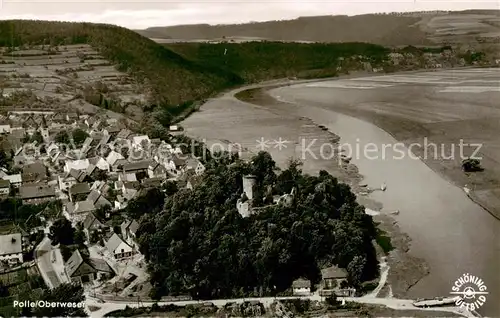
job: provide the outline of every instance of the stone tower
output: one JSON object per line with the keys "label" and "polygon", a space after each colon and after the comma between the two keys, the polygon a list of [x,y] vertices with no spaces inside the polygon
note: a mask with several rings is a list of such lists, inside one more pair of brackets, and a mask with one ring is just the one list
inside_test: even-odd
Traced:
{"label": "stone tower", "polygon": [[253,200],[256,184],[256,177],[253,175],[245,175],[247,176],[243,176],[243,194],[244,192],[249,200]]}

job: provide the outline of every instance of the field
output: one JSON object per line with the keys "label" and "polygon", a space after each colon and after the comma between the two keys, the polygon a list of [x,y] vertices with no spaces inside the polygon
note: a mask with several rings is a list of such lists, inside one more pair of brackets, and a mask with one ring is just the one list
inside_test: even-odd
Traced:
{"label": "field", "polygon": [[107,98],[116,100],[122,107],[113,110],[123,113],[135,119],[139,119],[143,113],[140,107],[146,98],[142,88],[127,74],[117,71],[115,66],[104,58],[94,49],[89,45],[83,44],[81,45],[49,46],[35,46],[28,49],[19,48],[13,51],[9,48],[3,48],[0,58],[0,78],[3,91],[3,97],[7,100],[6,104],[18,109],[47,109],[68,111],[68,105],[72,105],[73,111],[79,109],[85,112],[95,113],[99,108],[85,101],[85,90],[91,90],[98,85],[105,88]]}

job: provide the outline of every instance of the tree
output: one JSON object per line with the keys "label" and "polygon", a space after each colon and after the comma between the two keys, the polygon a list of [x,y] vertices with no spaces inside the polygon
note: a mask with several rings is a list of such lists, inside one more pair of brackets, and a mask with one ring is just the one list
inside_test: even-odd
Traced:
{"label": "tree", "polygon": [[69,222],[66,218],[62,218],[55,221],[50,228],[49,238],[51,239],[53,245],[61,244],[66,245],[70,245],[74,243],[74,238],[75,230],[72,226],[70,220]]}
{"label": "tree", "polygon": [[[200,299],[243,296],[257,290],[267,293],[285,291],[296,278],[305,277],[316,283],[320,281],[320,265],[328,264],[347,269],[354,285],[373,278],[378,274],[378,264],[373,243],[376,233],[373,220],[356,201],[356,197],[347,185],[341,183],[327,172],[322,170],[318,176],[303,175],[296,163],[291,162],[286,176],[276,182],[276,165],[270,156],[262,152],[249,164],[237,161],[229,165],[217,160],[210,161],[201,182],[192,190],[179,190],[161,200],[161,196],[153,194],[129,204],[126,211],[129,216],[140,220],[140,226],[136,233],[139,249],[149,263],[151,281],[155,297],[187,293]],[[292,205],[273,205],[259,208],[259,213],[243,219],[236,209],[236,204],[242,193],[241,178],[248,173],[254,173],[260,181],[277,191],[278,186],[297,189]]]}
{"label": "tree", "polygon": [[164,183],[163,188],[165,190],[165,194],[168,196],[174,195],[178,190],[177,183],[174,181],[168,181]]}
{"label": "tree", "polygon": [[59,248],[61,252],[62,257],[63,257],[64,262],[68,261],[72,254],[74,250],[75,249],[68,246],[64,245],[61,244]]}
{"label": "tree", "polygon": [[89,135],[88,133],[81,129],[77,128],[72,133],[73,140],[76,146],[81,146]]}
{"label": "tree", "polygon": [[[85,298],[83,289],[80,285],[64,283],[51,290],[45,290],[40,300],[51,302],[59,302],[63,301],[67,303],[79,303],[83,304]],[[87,316],[83,307],[79,308],[67,307],[44,307],[40,306],[33,309],[33,315],[39,317],[83,317]]]}
{"label": "tree", "polygon": [[69,144],[70,143],[70,139],[69,135],[67,131],[60,131],[60,132],[56,134],[55,138],[54,138],[57,143],[65,144]]}

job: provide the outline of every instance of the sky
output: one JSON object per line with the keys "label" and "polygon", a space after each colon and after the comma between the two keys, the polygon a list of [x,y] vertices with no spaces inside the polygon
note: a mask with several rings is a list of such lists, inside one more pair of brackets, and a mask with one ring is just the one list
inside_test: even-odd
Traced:
{"label": "sky", "polygon": [[243,23],[253,21],[259,21],[291,19],[301,16],[328,15],[351,15],[382,12],[401,12],[431,10],[499,9],[499,0],[443,0],[439,1],[421,0],[386,0],[382,1],[370,0],[346,0],[342,1],[334,0],[273,0],[269,1],[259,0],[248,1],[244,0],[224,0],[218,1],[196,0],[173,1],[165,0],[147,0],[143,1],[121,0],[109,0],[105,1],[93,0],[0,0],[0,19],[30,19],[72,21],[82,21],[114,24],[133,29],[142,29],[153,26],[164,26],[201,23],[216,24]]}

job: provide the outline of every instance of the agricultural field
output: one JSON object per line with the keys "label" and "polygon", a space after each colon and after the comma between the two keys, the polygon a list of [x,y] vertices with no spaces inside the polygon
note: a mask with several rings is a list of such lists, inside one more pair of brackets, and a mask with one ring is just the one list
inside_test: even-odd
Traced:
{"label": "agricultural field", "polygon": [[68,111],[68,107],[79,109],[83,112],[92,113],[98,111],[100,106],[116,112],[123,113],[134,119],[139,119],[142,115],[142,106],[145,102],[147,97],[142,86],[138,84],[126,74],[116,70],[115,66],[104,58],[88,44],[75,45],[19,47],[14,49],[5,47],[1,49],[0,62],[0,88],[6,109],[40,109],[63,110]]}

